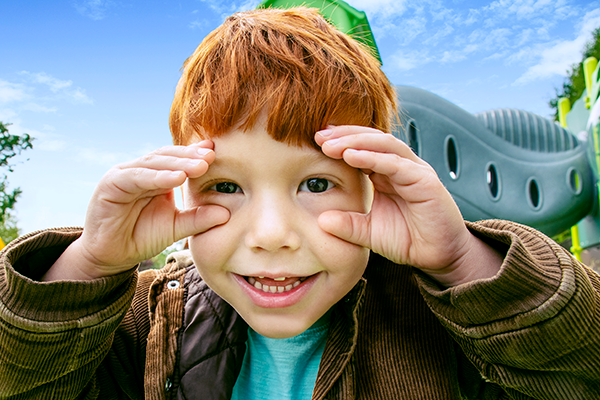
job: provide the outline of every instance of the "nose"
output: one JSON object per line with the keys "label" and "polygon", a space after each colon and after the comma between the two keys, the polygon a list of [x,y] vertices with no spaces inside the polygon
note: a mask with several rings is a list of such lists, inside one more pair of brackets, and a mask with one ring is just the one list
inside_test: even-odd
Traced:
{"label": "nose", "polygon": [[261,251],[274,252],[282,250],[294,251],[300,247],[301,239],[296,229],[295,218],[292,206],[273,198],[266,197],[262,199],[257,199],[250,211],[250,220],[248,230],[245,239],[246,245],[254,251]]}

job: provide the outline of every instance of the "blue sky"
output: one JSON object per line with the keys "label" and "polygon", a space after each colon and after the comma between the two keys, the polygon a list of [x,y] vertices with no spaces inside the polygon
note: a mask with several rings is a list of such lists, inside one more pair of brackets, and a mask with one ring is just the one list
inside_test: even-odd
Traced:
{"label": "blue sky", "polygon": [[[169,144],[168,113],[182,63],[208,33],[233,12],[254,8],[259,1],[171,0],[82,0],[60,1],[25,0],[1,2],[0,9],[2,17],[0,77],[0,121],[13,123],[9,130],[16,135],[26,132],[35,137],[34,149],[24,153],[9,180],[24,191],[17,204],[17,219],[23,232],[52,227],[82,225],[88,201],[98,180],[113,165],[142,155],[158,147]],[[600,1],[540,0],[508,0],[486,1],[464,0],[349,0],[348,4],[366,12],[383,60],[383,69],[393,83],[416,86],[433,92],[474,113],[496,108],[519,108],[545,116],[551,113],[547,103],[563,80],[569,66],[581,59],[581,51],[592,30],[600,25]]]}

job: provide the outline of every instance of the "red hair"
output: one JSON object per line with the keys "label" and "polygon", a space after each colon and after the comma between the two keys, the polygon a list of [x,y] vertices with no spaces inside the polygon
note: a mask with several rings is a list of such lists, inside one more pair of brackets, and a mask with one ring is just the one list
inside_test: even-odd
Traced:
{"label": "red hair", "polygon": [[330,124],[347,124],[367,126],[390,132],[392,119],[396,112],[396,94],[376,59],[365,46],[334,28],[314,9],[297,8],[293,9],[263,9],[236,13],[206,37],[193,54],[186,60],[170,113],[170,126],[175,144],[188,144],[199,138],[216,137],[235,127],[250,129],[265,113],[268,133],[276,140],[290,144],[316,146],[313,139],[315,132]]}

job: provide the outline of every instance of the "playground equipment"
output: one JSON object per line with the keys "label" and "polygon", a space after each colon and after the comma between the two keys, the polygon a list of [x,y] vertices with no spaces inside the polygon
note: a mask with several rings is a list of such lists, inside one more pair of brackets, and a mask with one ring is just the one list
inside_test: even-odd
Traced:
{"label": "playground equipment", "polygon": [[319,9],[322,15],[339,30],[351,36],[355,39],[363,43],[371,50],[373,55],[382,63],[380,55],[369,24],[366,14],[362,11],[357,10],[343,1],[339,0],[263,0],[256,8],[287,8],[300,6]]}
{"label": "playground equipment", "polygon": [[595,183],[593,209],[589,214],[572,228],[571,233],[573,245],[572,251],[579,259],[582,250],[596,246],[600,244],[599,186],[600,156],[600,141],[598,132],[600,125],[600,104],[598,100],[600,89],[598,61],[593,56],[584,61],[584,73],[586,88],[582,96],[571,106],[569,100],[564,98],[559,100],[559,120],[561,125],[568,128],[579,137],[585,140],[589,164],[593,172]]}
{"label": "playground equipment", "polygon": [[[582,249],[600,245],[600,214],[598,185],[600,166],[600,143],[598,131],[600,120],[600,104],[597,100],[600,90],[598,63],[594,58],[585,62],[586,94],[571,106],[565,98],[559,102],[560,126],[547,119],[522,110],[506,109],[493,110],[474,115],[432,93],[414,87],[396,86],[405,121],[404,126],[392,133],[408,143],[418,155],[432,165],[452,195],[467,220],[501,218],[529,225],[551,236],[556,236],[570,229],[573,243],[572,251],[579,257]],[[341,0],[265,0],[258,7],[285,8],[295,6],[316,7],[336,27],[366,44],[381,61],[366,15]]]}
{"label": "playground equipment", "polygon": [[587,160],[586,149],[570,132],[544,118],[525,111],[508,109],[494,110],[474,115],[432,93],[414,87],[396,86],[402,109],[407,118],[403,131],[393,132],[397,136],[406,141],[418,155],[434,167],[440,178],[457,203],[465,219],[472,220],[495,218],[507,219],[529,225],[552,236],[556,235],[568,229],[591,211],[593,202],[594,180],[592,171]]}

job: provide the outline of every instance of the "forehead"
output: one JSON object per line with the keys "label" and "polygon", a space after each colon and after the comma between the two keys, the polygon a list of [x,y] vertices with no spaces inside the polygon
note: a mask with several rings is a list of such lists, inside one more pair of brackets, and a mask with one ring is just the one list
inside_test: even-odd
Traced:
{"label": "forehead", "polygon": [[222,181],[231,181],[241,186],[244,191],[257,189],[259,185],[272,188],[278,187],[287,190],[297,186],[307,179],[318,177],[330,180],[338,190],[342,190],[352,197],[356,196],[361,197],[367,188],[368,177],[359,170],[348,165],[343,160],[333,159],[327,156],[321,151],[308,146],[289,145],[275,140],[263,129],[254,128],[248,131],[234,130],[213,139],[214,144],[215,158],[205,174],[189,181],[190,188],[203,188]]}
{"label": "forehead", "polygon": [[259,161],[262,159],[268,158],[274,161],[279,161],[283,162],[288,161],[290,157],[316,162],[326,160],[335,161],[324,155],[321,151],[306,145],[295,145],[286,143],[276,140],[263,129],[252,129],[248,131],[233,131],[212,139],[215,145],[215,152],[221,160],[233,163],[242,159],[254,161]]}

